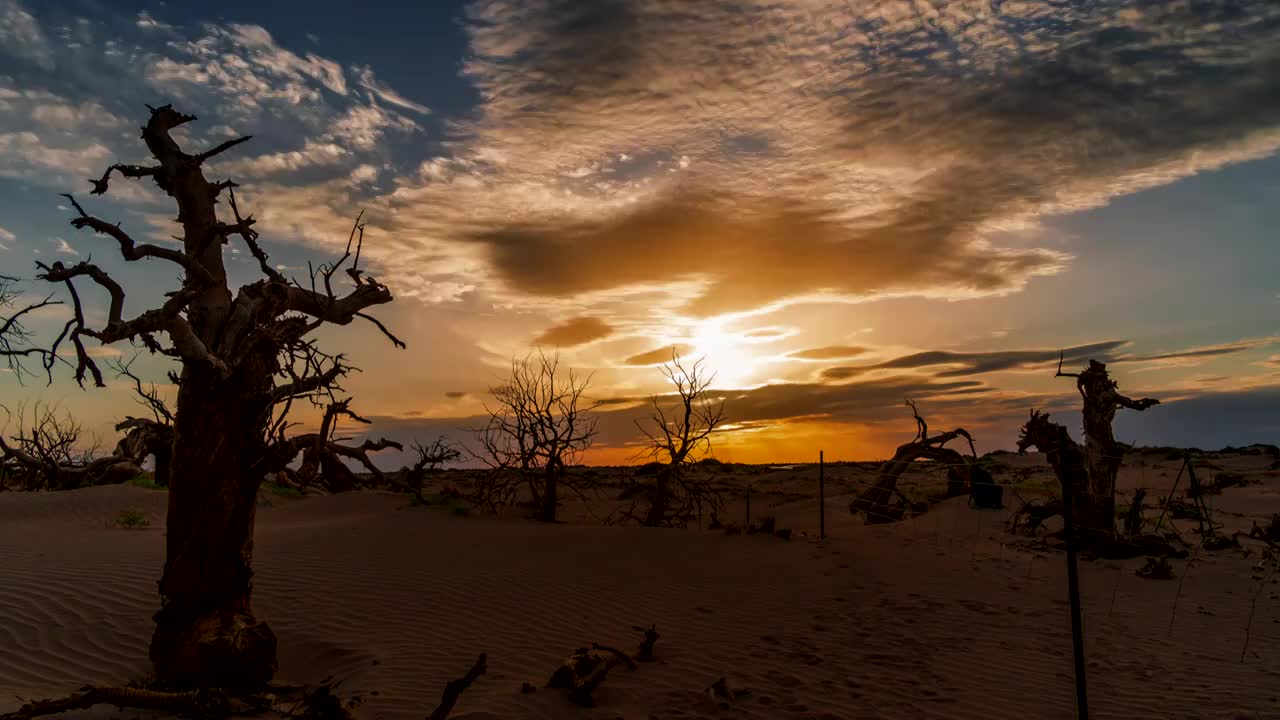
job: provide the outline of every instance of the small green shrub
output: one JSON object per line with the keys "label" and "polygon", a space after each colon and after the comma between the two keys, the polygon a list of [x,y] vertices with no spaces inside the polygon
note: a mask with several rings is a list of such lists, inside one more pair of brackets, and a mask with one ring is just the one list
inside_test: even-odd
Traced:
{"label": "small green shrub", "polygon": [[268,482],[263,484],[267,490],[277,495],[287,497],[303,497],[304,493],[302,490],[272,482]]}
{"label": "small green shrub", "polygon": [[167,487],[161,486],[155,483],[151,476],[147,473],[141,473],[128,481],[128,484],[137,487],[150,490],[167,490]]}
{"label": "small green shrub", "polygon": [[142,529],[150,526],[150,522],[145,513],[137,510],[129,509],[125,509],[120,511],[116,522],[117,526],[124,529]]}

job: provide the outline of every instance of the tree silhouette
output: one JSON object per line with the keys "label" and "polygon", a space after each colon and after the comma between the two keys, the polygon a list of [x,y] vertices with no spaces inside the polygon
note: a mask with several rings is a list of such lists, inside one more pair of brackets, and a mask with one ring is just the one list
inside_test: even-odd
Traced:
{"label": "tree silhouette", "polygon": [[641,454],[665,465],[655,476],[654,485],[644,492],[649,504],[642,517],[631,513],[645,526],[685,526],[704,509],[714,514],[721,510],[721,498],[706,478],[693,475],[687,467],[710,451],[712,435],[725,421],[724,401],[714,402],[708,394],[714,376],[707,373],[700,360],[688,364],[674,352],[671,362],[662,366],[661,371],[674,388],[673,408],[664,411],[662,398],[655,395],[650,400],[652,409],[650,417],[636,422],[636,426],[645,437],[648,445]]}
{"label": "tree silhouette", "polygon": [[[348,238],[347,250],[336,262],[313,269],[308,285],[286,278],[272,265],[258,241],[255,218],[239,213],[231,180],[209,182],[201,168],[206,161],[250,139],[242,136],[193,155],[181,149],[171,131],[196,119],[167,105],[152,109],[141,136],[155,164],[114,164],[92,183],[94,196],[107,193],[112,175],[150,179],[177,204],[178,247],[138,243],[121,227],[88,214],[74,197],[67,195],[76,213],[70,224],[112,239],[126,262],[168,262],[181,271],[181,284],[158,306],[127,318],[125,289],[104,270],[91,262],[38,264],[42,280],[63,284],[70,300],[72,315],[49,351],[55,356],[63,343],[73,347],[76,381],[103,385],[102,373],[85,346],[86,339],[106,344],[129,341],[174,359],[180,366],[176,407],[173,413],[165,565],[159,587],[161,603],[149,652],[159,683],[173,687],[257,688],[269,681],[277,668],[275,634],[253,614],[250,583],[256,494],[265,473],[294,458],[299,444],[271,431],[279,406],[332,389],[352,369],[338,356],[315,358],[309,373],[294,372],[292,359],[313,343],[306,337],[325,324],[347,325],[357,318],[370,320],[400,348],[404,345],[364,310],[393,300],[390,290],[358,268],[364,228],[359,217]],[[236,237],[246,245],[264,277],[237,288],[230,286],[222,253]],[[110,296],[104,326],[88,326],[77,281],[89,280]],[[336,289],[334,276],[346,263],[351,286],[343,293]],[[220,218],[216,209],[225,193],[231,218]]]}
{"label": "tree silhouette", "polygon": [[479,458],[490,466],[490,472],[480,483],[477,499],[482,506],[491,509],[514,503],[519,494],[527,490],[535,506],[537,519],[546,522],[555,522],[561,487],[580,494],[582,489],[569,480],[566,471],[591,444],[596,434],[596,419],[588,413],[596,408],[583,396],[591,377],[579,377],[571,369],[561,374],[558,355],[539,352],[513,361],[511,375],[506,382],[491,389],[495,406],[488,408],[488,422],[476,431],[476,438],[481,448]]}
{"label": "tree silhouette", "polygon": [[1082,411],[1085,437],[1083,452],[1087,468],[1087,483],[1075,489],[1073,513],[1075,522],[1089,530],[1110,533],[1115,530],[1115,496],[1117,475],[1128,447],[1115,439],[1112,426],[1116,412],[1121,408],[1143,411],[1159,403],[1156,399],[1146,398],[1134,400],[1117,392],[1118,384],[1110,378],[1105,364],[1091,359],[1085,370],[1078,373],[1063,373],[1061,360],[1055,377],[1071,377],[1077,379],[1077,387],[1083,401]]}
{"label": "tree silhouette", "polygon": [[[878,469],[876,483],[859,494],[850,504],[850,513],[862,513],[866,524],[886,523],[901,519],[912,509],[897,487],[897,480],[918,460],[927,459],[948,469],[948,495],[954,494],[974,480],[990,482],[989,475],[976,465],[976,453],[971,435],[963,427],[930,436],[927,423],[919,413],[914,402],[908,400],[904,403],[911,408],[918,430],[912,441],[899,446],[892,458],[884,462]],[[971,455],[967,458],[959,452],[944,445],[958,438],[964,438],[969,446]],[[895,504],[891,501],[897,496],[903,501]]]}

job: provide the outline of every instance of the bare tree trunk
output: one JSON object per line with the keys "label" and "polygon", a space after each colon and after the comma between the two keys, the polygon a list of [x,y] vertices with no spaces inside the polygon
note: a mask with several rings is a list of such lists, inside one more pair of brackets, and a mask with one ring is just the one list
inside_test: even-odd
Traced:
{"label": "bare tree trunk", "polygon": [[538,520],[544,522],[556,522],[558,506],[558,479],[559,473],[553,463],[549,464],[547,470],[544,474],[544,483],[538,515]]}
{"label": "bare tree trunk", "polygon": [[262,476],[252,468],[262,455],[261,423],[269,408],[262,399],[271,379],[257,368],[258,379],[238,375],[223,381],[214,370],[201,371],[189,366],[184,371],[178,397],[167,520],[166,561],[160,585],[161,605],[150,649],[158,682],[169,685],[257,689],[271,679],[276,669],[276,637],[267,625],[254,619],[251,603],[251,566],[256,497]]}
{"label": "bare tree trunk", "polygon": [[669,465],[660,470],[655,477],[655,482],[650,500],[650,505],[643,523],[646,527],[657,527],[663,524],[667,513],[670,479],[673,472],[674,465]]}

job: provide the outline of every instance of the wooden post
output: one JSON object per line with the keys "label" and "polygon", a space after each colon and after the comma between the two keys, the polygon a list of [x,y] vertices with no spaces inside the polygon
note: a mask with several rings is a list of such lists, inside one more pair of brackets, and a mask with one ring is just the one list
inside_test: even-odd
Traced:
{"label": "wooden post", "polygon": [[820,450],[819,461],[819,502],[820,540],[825,540],[825,493],[824,470],[824,452]]}
{"label": "wooden post", "polygon": [[1070,604],[1078,716],[1079,720],[1088,720],[1088,710],[1082,621],[1074,520],[1072,509],[1072,493],[1071,482],[1061,482],[1063,497],[1064,539],[1066,544],[1068,571],[1068,588]]}

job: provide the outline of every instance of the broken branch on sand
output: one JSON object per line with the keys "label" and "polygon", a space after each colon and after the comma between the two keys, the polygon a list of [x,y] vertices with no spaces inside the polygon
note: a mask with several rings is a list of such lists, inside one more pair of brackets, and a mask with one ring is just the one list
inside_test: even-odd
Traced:
{"label": "broken branch on sand", "polygon": [[448,682],[445,688],[440,705],[433,711],[427,720],[444,720],[449,715],[462,693],[482,675],[487,671],[487,657],[486,653],[481,653],[475,663],[463,677]]}
{"label": "broken branch on sand", "polygon": [[0,720],[30,720],[37,717],[87,709],[100,704],[114,705],[119,708],[168,711],[200,717],[226,717],[232,710],[229,696],[223,690],[215,689],[170,693],[127,687],[103,687],[85,686],[79,691],[62,698],[32,701],[15,711],[0,716]]}

